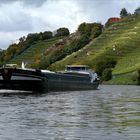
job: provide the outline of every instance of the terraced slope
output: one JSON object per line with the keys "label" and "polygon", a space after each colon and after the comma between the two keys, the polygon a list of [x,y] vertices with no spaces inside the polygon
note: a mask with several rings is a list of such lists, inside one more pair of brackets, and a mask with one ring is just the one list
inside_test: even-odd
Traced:
{"label": "terraced slope", "polygon": [[96,39],[93,40],[87,45],[85,47],[69,56],[66,57],[62,60],[55,63],[51,65],[50,69],[60,69],[64,68],[65,65],[70,64],[86,64],[93,68],[95,67],[96,62],[105,58],[111,58],[117,60],[118,62],[115,68],[114,69],[113,74],[128,73],[126,72],[134,71],[138,68],[140,68],[140,20],[140,16],[129,16],[121,21],[113,24],[113,25],[106,29],[104,31],[101,36],[100,36]]}
{"label": "terraced slope", "polygon": [[60,38],[54,38],[46,41],[42,41],[38,42],[30,47],[30,48],[27,49],[22,53],[11,60],[10,59],[9,63],[14,63],[20,65],[21,65],[22,61],[26,62],[33,63],[33,61],[36,56],[41,54],[44,53],[45,50],[50,47],[57,42]]}
{"label": "terraced slope", "polygon": [[116,75],[118,74],[129,73],[134,71],[140,69],[140,48],[138,48],[129,53],[124,57],[120,60],[119,59],[118,63],[114,69],[113,74],[117,74]]}

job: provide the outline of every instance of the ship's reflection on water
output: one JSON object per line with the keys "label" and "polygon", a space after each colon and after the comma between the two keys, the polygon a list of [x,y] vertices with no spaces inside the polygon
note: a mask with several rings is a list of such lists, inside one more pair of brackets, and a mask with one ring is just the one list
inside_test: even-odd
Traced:
{"label": "ship's reflection on water", "polygon": [[129,140],[132,139],[139,140],[140,134],[139,135],[140,127],[140,87],[136,86],[100,86],[100,90],[86,91],[59,92],[41,93],[35,94],[31,93],[27,93],[16,91],[17,93],[13,91],[0,91],[0,139],[5,140],[9,139],[18,140],[32,139],[33,140],[39,139],[43,140],[48,139],[66,139],[70,140],[74,139],[99,140],[107,140],[111,139],[116,140],[125,139]]}

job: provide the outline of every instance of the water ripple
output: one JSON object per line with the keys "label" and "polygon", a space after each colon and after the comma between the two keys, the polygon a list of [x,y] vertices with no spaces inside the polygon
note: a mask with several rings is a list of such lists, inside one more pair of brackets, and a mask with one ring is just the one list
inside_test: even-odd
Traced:
{"label": "water ripple", "polygon": [[100,90],[88,91],[64,92],[55,92],[43,94],[38,94],[34,95],[30,94],[11,94],[11,92],[6,93],[1,91],[0,93],[5,93],[0,95],[0,139],[5,140],[56,140],[54,139],[61,140],[94,140],[122,140],[133,140],[139,140],[140,134],[139,135],[140,129],[140,86],[100,86]]}

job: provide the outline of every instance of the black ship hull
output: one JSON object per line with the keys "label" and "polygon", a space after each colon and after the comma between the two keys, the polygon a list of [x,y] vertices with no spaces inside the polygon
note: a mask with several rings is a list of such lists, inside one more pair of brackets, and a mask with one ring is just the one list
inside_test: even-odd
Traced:
{"label": "black ship hull", "polygon": [[47,86],[48,84],[48,90],[51,91],[64,91],[85,90],[90,90],[97,89],[99,84],[99,81],[95,81],[92,83],[90,82],[90,78],[87,76],[78,75],[68,74],[52,73],[47,73],[46,76],[47,74],[48,81]]}
{"label": "black ship hull", "polygon": [[50,91],[62,91],[81,90],[90,90],[97,89],[99,84],[99,81],[90,82],[90,78],[88,76],[78,75],[67,74],[59,73],[41,72],[41,70],[22,69],[21,69],[4,68],[0,69],[0,89],[20,90],[27,91],[47,92]]}

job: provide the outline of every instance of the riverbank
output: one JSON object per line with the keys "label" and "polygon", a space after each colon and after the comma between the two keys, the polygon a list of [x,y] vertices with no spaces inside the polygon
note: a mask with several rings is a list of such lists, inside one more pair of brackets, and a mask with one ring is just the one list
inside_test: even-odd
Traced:
{"label": "riverbank", "polygon": [[108,81],[104,81],[103,84],[114,85],[138,85],[137,76],[137,72],[133,72],[129,73],[117,75],[112,76],[112,79]]}

